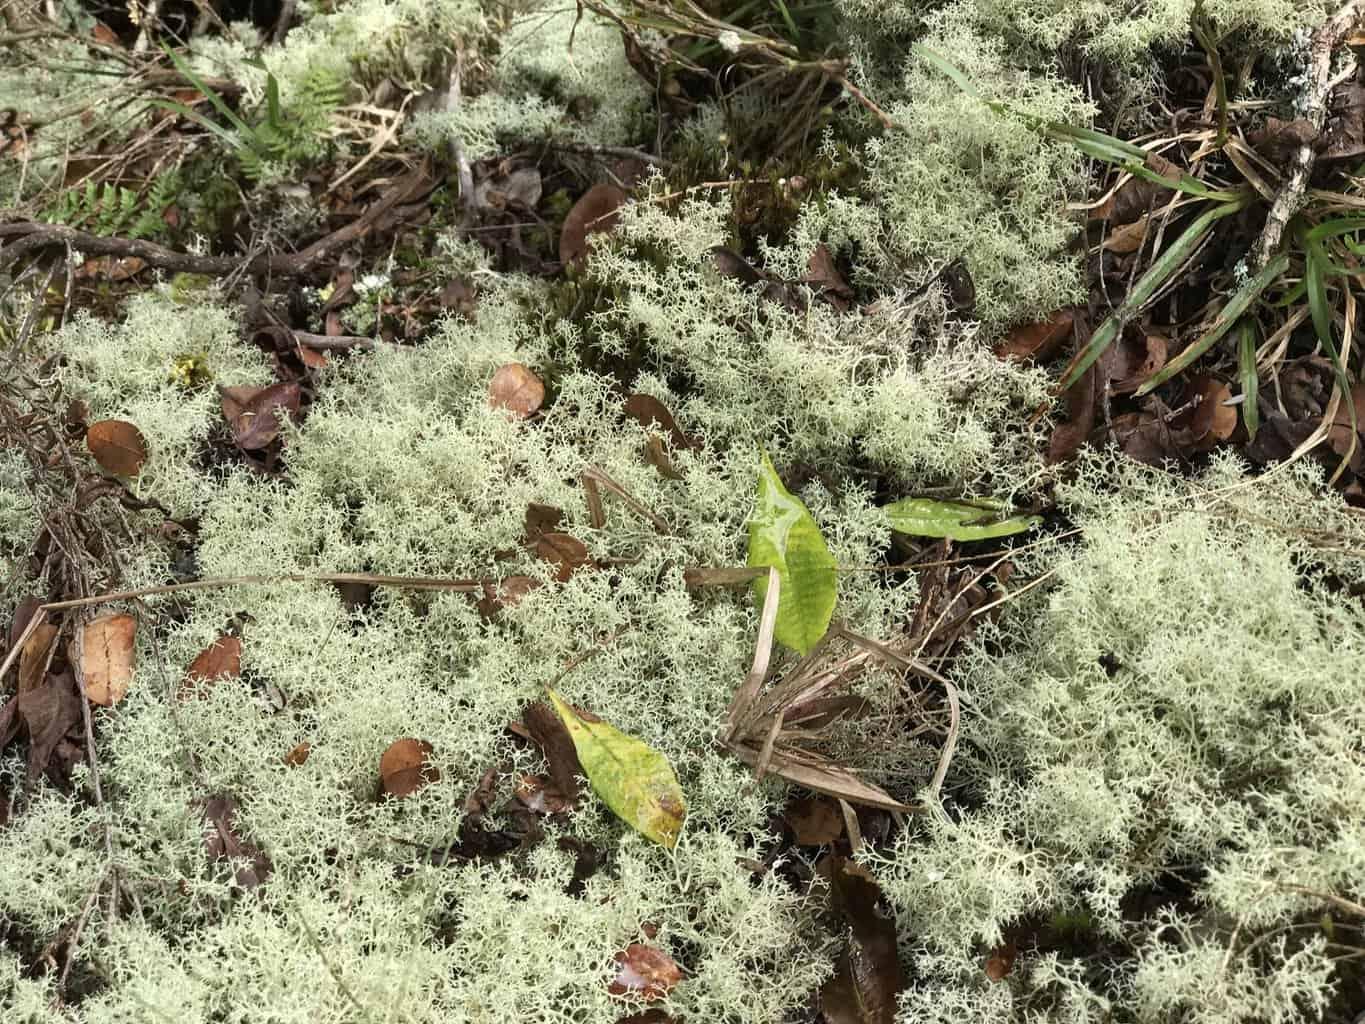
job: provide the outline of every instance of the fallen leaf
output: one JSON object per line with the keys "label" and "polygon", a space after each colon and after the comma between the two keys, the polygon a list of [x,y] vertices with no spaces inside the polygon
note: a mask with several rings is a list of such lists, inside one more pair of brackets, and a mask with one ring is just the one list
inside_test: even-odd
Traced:
{"label": "fallen leaf", "polygon": [[546,760],[554,789],[571,805],[576,805],[579,798],[579,778],[586,775],[574,741],[565,722],[551,706],[542,700],[530,703],[523,711],[521,719],[530,737],[540,748]]}
{"label": "fallen leaf", "polygon": [[439,771],[429,762],[434,749],[427,741],[411,738],[403,738],[392,743],[381,756],[380,771],[383,788],[388,795],[398,798],[405,798],[426,785],[439,779]]}
{"label": "fallen leaf", "polygon": [[503,609],[516,606],[526,596],[540,586],[540,581],[528,576],[514,575],[495,581],[484,581],[483,586],[483,595],[477,603],[478,611],[484,620],[494,620]]}
{"label": "fallen leaf", "polygon": [[185,699],[206,693],[209,687],[202,685],[219,679],[240,677],[242,643],[239,637],[224,634],[202,651],[190,665],[178,691],[178,698]]}
{"label": "fallen leaf", "polygon": [[1102,249],[1123,255],[1135,252],[1141,248],[1147,237],[1150,214],[1144,214],[1136,220],[1115,227],[1102,243]]}
{"label": "fallen leaf", "polygon": [[16,607],[9,632],[9,638],[8,643],[11,648],[18,643],[20,638],[27,628],[34,614],[36,614],[43,601],[36,596],[30,595],[21,599]]}
{"label": "fallen leaf", "polygon": [[253,451],[265,448],[278,437],[286,416],[297,415],[300,406],[301,392],[297,382],[285,382],[262,388],[240,387],[220,388],[222,409],[232,428],[235,442],[244,451]]}
{"label": "fallen leaf", "polygon": [[559,258],[562,265],[580,269],[586,261],[588,250],[588,238],[595,234],[612,232],[619,219],[619,211],[629,197],[625,191],[612,184],[597,184],[584,193],[569,211],[561,229],[559,243]]}
{"label": "fallen leaf", "polygon": [[519,363],[508,363],[498,368],[489,384],[489,403],[491,407],[505,410],[523,419],[528,418],[540,408],[545,398],[544,384],[529,368]]}
{"label": "fallen leaf", "polygon": [[92,31],[92,36],[96,42],[100,43],[107,46],[119,46],[120,42],[116,33],[107,25],[101,21],[96,21]]}
{"label": "fallen leaf", "polygon": [[84,278],[102,277],[114,282],[126,281],[146,268],[147,263],[144,259],[134,256],[123,257],[103,256],[86,260],[77,272],[77,277]]}
{"label": "fallen leaf", "polygon": [[838,805],[828,798],[806,798],[793,799],[787,806],[782,817],[793,831],[797,845],[810,846],[822,846],[834,843],[844,833],[844,817]]}
{"label": "fallen leaf", "polygon": [[1013,944],[1007,944],[996,948],[986,962],[985,967],[985,973],[988,979],[993,982],[999,982],[1009,975],[1013,967],[1017,955],[1017,951]]}
{"label": "fallen leaf", "polygon": [[549,532],[541,535],[534,544],[535,551],[542,558],[556,566],[556,579],[560,582],[567,582],[576,571],[591,562],[587,548],[582,542],[568,534],[559,532]]}
{"label": "fallen leaf", "polygon": [[[805,656],[827,631],[837,599],[836,563],[818,527],[803,503],[787,491],[766,453],[762,453],[757,492],[758,507],[749,525],[747,566],[776,568],[781,582],[774,638]],[[767,595],[768,579],[765,575],[752,582],[756,605],[761,608]]]}
{"label": "fallen leaf", "polygon": [[567,728],[584,771],[597,795],[617,816],[653,841],[670,848],[676,844],[686,813],[685,799],[672,767],[664,756],[638,739],[604,722],[591,722],[579,714],[552,689],[547,691],[551,702]]}
{"label": "fallen leaf", "polygon": [[[1145,215],[1158,201],[1170,195],[1170,187],[1134,175],[1105,203],[1093,210],[1090,215],[1092,220],[1108,220],[1114,224],[1128,224]],[[1179,182],[1181,175],[1180,167],[1159,154],[1149,152],[1144,161],[1146,168],[1173,182]]]}
{"label": "fallen leaf", "polygon": [[819,871],[829,880],[831,907],[846,925],[846,947],[838,959],[834,976],[823,986],[820,997],[822,1013],[828,1024],[894,1024],[897,998],[906,986],[906,977],[899,961],[895,919],[877,884],[862,866],[844,857],[830,856],[820,863]]}
{"label": "fallen leaf", "polygon": [[670,442],[674,447],[681,449],[696,449],[700,444],[679,428],[672,414],[662,402],[652,396],[642,393],[633,393],[624,401],[623,410],[625,415],[647,429],[658,428],[667,434]]}
{"label": "fallen leaf", "polygon": [[1110,382],[1108,386],[1111,394],[1131,393],[1149,378],[1165,366],[1168,353],[1168,342],[1164,336],[1157,334],[1143,334],[1139,340],[1125,334],[1112,348],[1113,360],[1109,368]]}
{"label": "fallen leaf", "polygon": [[615,955],[616,971],[608,987],[608,993],[614,996],[632,995],[646,1002],[661,1000],[682,980],[683,974],[675,961],[660,949],[641,943],[633,943]]}
{"label": "fallen leaf", "polygon": [[255,888],[267,879],[271,869],[270,861],[259,848],[239,836],[235,830],[235,821],[238,805],[232,796],[219,795],[205,800],[203,841],[209,861],[234,860],[239,861],[234,877],[238,885],[245,889]]}
{"label": "fallen leaf", "polygon": [[565,796],[548,776],[528,774],[520,775],[514,789],[514,796],[530,810],[542,815],[551,815],[564,813],[573,807],[573,802]]}
{"label": "fallen leaf", "polygon": [[22,720],[28,730],[29,742],[27,776],[32,781],[46,771],[56,748],[70,731],[80,726],[83,720],[81,700],[70,671],[48,675],[43,683],[36,688],[17,694],[15,706],[18,720]]}
{"label": "fallen leaf", "polygon": [[685,479],[683,475],[675,468],[662,438],[657,435],[651,434],[646,439],[643,451],[644,462],[653,466],[660,475],[667,479],[678,481]]}
{"label": "fallen leaf", "polygon": [[311,752],[311,744],[307,741],[302,741],[295,746],[283,757],[283,761],[287,766],[296,767],[303,765],[307,760]]}
{"label": "fallen leaf", "polygon": [[[1365,431],[1365,384],[1356,384],[1351,391],[1349,406],[1345,400],[1340,402],[1327,435],[1328,444],[1340,459],[1350,455],[1352,471],[1360,473],[1361,459],[1365,459],[1365,439],[1360,436],[1359,432]],[[1355,407],[1356,427],[1351,426],[1351,407]]]}
{"label": "fallen leaf", "polygon": [[524,210],[532,210],[539,204],[543,191],[543,181],[539,170],[532,166],[517,167],[505,170],[500,166],[497,171],[477,183],[473,193],[474,206],[481,209],[504,210],[509,206],[519,207]]}
{"label": "fallen leaf", "polygon": [[107,419],[90,425],[86,433],[87,447],[96,461],[105,471],[120,477],[136,477],[145,463],[148,453],[146,442],[136,426],[126,421]]}
{"label": "fallen leaf", "polygon": [[19,664],[18,691],[23,692],[35,689],[40,685],[48,667],[50,650],[57,638],[59,628],[49,623],[43,623],[35,628],[21,650]]}
{"label": "fallen leaf", "polygon": [[1124,413],[1113,418],[1111,425],[1111,435],[1125,455],[1143,464],[1159,467],[1177,456],[1170,430],[1156,415],[1146,411]]}
{"label": "fallen leaf", "polygon": [[1030,360],[1041,362],[1050,358],[1071,335],[1076,315],[1072,308],[1056,310],[1047,320],[1014,328],[1004,341],[995,346],[993,352],[999,359],[1020,362]]}
{"label": "fallen leaf", "polygon": [[1066,391],[1068,419],[1055,427],[1049,442],[1047,461],[1050,465],[1070,460],[1088,439],[1094,428],[1098,398],[1097,392],[1104,387],[1099,366],[1106,360],[1102,355],[1100,360],[1090,366]]}
{"label": "fallen leaf", "polygon": [[72,663],[77,665],[86,695],[91,702],[104,706],[112,706],[126,695],[133,676],[134,640],[137,622],[133,615],[117,613],[99,617],[82,626],[78,657],[72,657]]}
{"label": "fallen leaf", "polygon": [[812,286],[817,293],[839,312],[848,311],[856,294],[839,272],[826,245],[821,243],[816,246],[808,260],[807,275],[804,282]]}
{"label": "fallen leaf", "polygon": [[1193,409],[1172,420],[1172,428],[1189,431],[1191,448],[1196,451],[1205,451],[1230,438],[1236,429],[1238,421],[1237,408],[1224,404],[1232,398],[1229,386],[1209,375],[1198,375],[1188,382],[1183,402],[1193,404]]}
{"label": "fallen leaf", "polygon": [[714,266],[722,276],[738,279],[742,284],[749,286],[768,281],[768,276],[756,268],[739,254],[723,246],[717,246],[709,250]]}
{"label": "fallen leaf", "polygon": [[920,498],[905,498],[883,508],[893,531],[913,536],[947,538],[962,542],[997,538],[1023,532],[1041,523],[1043,517],[1030,515],[1009,516],[1003,503],[993,501],[963,502]]}

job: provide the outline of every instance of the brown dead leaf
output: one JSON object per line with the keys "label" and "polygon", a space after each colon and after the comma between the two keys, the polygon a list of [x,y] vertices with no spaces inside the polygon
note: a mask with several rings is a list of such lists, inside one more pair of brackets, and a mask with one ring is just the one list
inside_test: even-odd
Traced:
{"label": "brown dead leaf", "polygon": [[132,278],[146,268],[147,262],[139,257],[131,256],[119,258],[111,256],[102,256],[86,260],[75,274],[79,278],[102,278],[114,282],[121,282]]}
{"label": "brown dead leaf", "polygon": [[540,409],[545,397],[544,383],[528,368],[521,363],[508,363],[498,368],[489,384],[489,402],[490,406],[508,411],[524,420]]}
{"label": "brown dead leaf", "polygon": [[92,30],[92,38],[99,43],[108,46],[120,46],[120,42],[116,33],[107,25],[101,21],[97,21]]}
{"label": "brown dead leaf", "polygon": [[664,441],[660,436],[651,434],[646,438],[643,450],[643,458],[646,463],[653,466],[660,475],[667,479],[678,481],[683,480],[684,476],[675,468]]}
{"label": "brown dead leaf", "polygon": [[59,631],[57,626],[47,623],[43,623],[35,628],[21,650],[19,664],[18,691],[22,693],[37,688],[41,683],[49,662],[49,652],[56,640]]}
{"label": "brown dead leaf", "polygon": [[1074,308],[1059,309],[1046,320],[1013,329],[1005,340],[994,348],[994,355],[1003,360],[1020,362],[1030,360],[1041,362],[1050,358],[1071,335],[1076,315]]}
{"label": "brown dead leaf", "polygon": [[794,833],[796,844],[806,846],[822,846],[834,843],[844,833],[844,818],[839,806],[833,800],[818,797],[793,799],[787,806],[782,816]]}
{"label": "brown dead leaf", "polygon": [[1112,347],[1113,361],[1109,369],[1111,380],[1109,388],[1111,394],[1132,393],[1147,379],[1160,370],[1167,362],[1168,348],[1167,338],[1158,334],[1145,334],[1138,340],[1126,334]]}
{"label": "brown dead leaf", "polygon": [[1125,455],[1144,464],[1159,467],[1178,456],[1170,429],[1153,413],[1145,411],[1125,413],[1115,417],[1111,424],[1111,435]]}
{"label": "brown dead leaf", "polygon": [[828,1024],[894,1024],[897,996],[906,986],[906,977],[899,961],[894,917],[877,884],[864,867],[844,857],[830,856],[822,861],[818,870],[829,881],[831,906],[846,925],[847,945],[837,961],[835,974],[821,989],[821,1009]]}
{"label": "brown dead leaf", "polygon": [[571,736],[562,719],[546,701],[535,701],[522,710],[522,721],[530,737],[541,749],[549,768],[551,785],[557,794],[571,807],[576,804],[580,796],[579,778],[586,776]]}
{"label": "brown dead leaf", "polygon": [[988,959],[985,965],[985,972],[988,979],[993,982],[999,982],[1009,975],[1013,967],[1017,954],[1015,946],[1011,943],[996,948]]}
{"label": "brown dead leaf", "polygon": [[439,779],[439,771],[429,762],[434,749],[427,741],[411,738],[403,738],[392,743],[383,753],[380,764],[380,772],[384,790],[388,795],[398,798],[405,798],[426,785]]}
{"label": "brown dead leaf", "polygon": [[477,603],[477,607],[482,618],[490,621],[496,618],[503,609],[515,606],[530,593],[541,585],[539,580],[523,575],[514,575],[495,581],[487,581],[483,583],[483,595]]}
{"label": "brown dead leaf", "polygon": [[815,247],[808,261],[807,275],[803,282],[812,286],[813,290],[839,312],[846,312],[850,307],[856,294],[839,272],[829,251],[825,244],[821,243]]}
{"label": "brown dead leaf", "polygon": [[57,747],[70,732],[78,730],[83,720],[81,702],[73,677],[69,671],[48,675],[44,682],[36,688],[18,694],[14,699],[17,718],[25,724],[29,738],[27,777],[32,781],[46,771]]}
{"label": "brown dead leaf", "polygon": [[181,700],[207,693],[210,684],[219,679],[240,677],[242,641],[236,636],[224,634],[202,651],[190,665],[179,689],[178,696]]}
{"label": "brown dead leaf", "polygon": [[301,398],[300,386],[295,382],[284,382],[262,388],[240,387],[220,388],[222,410],[232,428],[235,442],[243,451],[253,451],[265,448],[278,437],[286,416],[296,416],[299,410]]}
{"label": "brown dead leaf", "polygon": [[238,809],[237,801],[231,796],[219,795],[205,800],[203,839],[205,851],[210,861],[233,860],[240,862],[235,870],[235,882],[244,889],[252,889],[265,881],[271,870],[270,861],[261,850],[238,835],[235,829],[235,820]]}
{"label": "brown dead leaf", "polygon": [[724,277],[736,278],[744,285],[751,286],[768,280],[768,276],[756,268],[739,254],[723,246],[716,246],[709,251],[714,265],[719,273]]}
{"label": "brown dead leaf", "polygon": [[678,1024],[678,1019],[671,1016],[659,1008],[652,1008],[617,1019],[616,1024]]}
{"label": "brown dead leaf", "polygon": [[1229,439],[1236,429],[1238,421],[1237,408],[1224,404],[1232,398],[1229,386],[1209,375],[1199,375],[1189,380],[1182,404],[1192,404],[1193,408],[1173,420],[1171,426],[1178,431],[1188,429],[1190,447],[1196,451],[1206,451]]}
{"label": "brown dead leaf", "polygon": [[667,434],[670,444],[679,449],[695,449],[700,447],[699,443],[679,428],[672,414],[662,402],[652,396],[641,393],[633,393],[624,401],[623,412],[627,417],[637,422],[647,430],[658,428]]}
{"label": "brown dead leaf", "polygon": [[121,420],[107,419],[91,424],[86,432],[87,447],[97,462],[105,471],[121,477],[136,477],[145,463],[148,453],[146,441],[134,424]]}
{"label": "brown dead leaf", "polygon": [[495,767],[488,767],[484,772],[474,790],[465,800],[463,807],[464,813],[468,816],[480,816],[486,813],[491,806],[495,797],[499,773],[499,769]]}
{"label": "brown dead leaf", "polygon": [[[1169,196],[1171,189],[1146,179],[1135,176],[1127,182],[1105,203],[1090,212],[1091,220],[1108,220],[1114,224],[1128,224],[1143,216],[1159,201]],[[1149,152],[1144,161],[1147,168],[1164,178],[1178,182],[1181,172],[1180,167],[1158,154]]]}
{"label": "brown dead leaf", "polygon": [[589,189],[571,208],[562,226],[559,242],[559,260],[565,266],[581,269],[586,261],[588,250],[588,238],[594,234],[611,232],[619,219],[619,211],[629,197],[625,191],[612,184],[598,184]]}
{"label": "brown dead leaf", "polygon": [[525,543],[532,544],[545,533],[554,531],[562,524],[564,513],[557,507],[541,503],[532,502],[528,504],[524,517]]}
{"label": "brown dead leaf", "polygon": [[516,799],[533,812],[544,815],[552,815],[564,813],[574,806],[574,802],[561,792],[549,777],[545,775],[521,774],[513,791]]}
{"label": "brown dead leaf", "polygon": [[116,613],[99,617],[85,624],[81,630],[80,642],[71,660],[78,668],[88,699],[93,703],[108,707],[118,702],[126,695],[133,676],[134,644],[137,623],[134,616],[124,613]]}
{"label": "brown dead leaf", "polygon": [[1056,426],[1050,439],[1047,460],[1049,464],[1062,463],[1072,458],[1089,437],[1095,425],[1097,398],[1097,392],[1102,386],[1097,363],[1090,366],[1084,373],[1066,392],[1068,419]]}
{"label": "brown dead leaf", "polygon": [[560,582],[567,582],[575,572],[591,562],[587,548],[582,542],[568,534],[560,532],[548,532],[543,534],[535,541],[534,549],[540,557],[556,566],[556,579]]}
{"label": "brown dead leaf", "polygon": [[1135,252],[1141,248],[1147,237],[1150,214],[1144,214],[1136,220],[1116,226],[1102,242],[1102,249],[1123,255]]}
{"label": "brown dead leaf", "polygon": [[608,987],[609,994],[616,996],[632,995],[648,1003],[662,999],[683,979],[682,971],[671,957],[660,949],[641,943],[632,943],[624,950],[615,955],[616,968],[614,976]]}
{"label": "brown dead leaf", "polygon": [[302,741],[295,746],[283,757],[283,761],[287,766],[296,767],[303,765],[307,760],[311,752],[311,744],[307,741]]}

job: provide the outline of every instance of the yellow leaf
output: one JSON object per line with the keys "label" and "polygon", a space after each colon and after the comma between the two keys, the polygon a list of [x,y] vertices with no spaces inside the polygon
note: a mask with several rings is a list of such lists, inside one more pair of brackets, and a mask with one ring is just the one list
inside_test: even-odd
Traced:
{"label": "yellow leaf", "polygon": [[553,689],[546,689],[552,704],[567,728],[584,771],[598,796],[617,816],[653,841],[670,848],[675,845],[686,813],[684,796],[671,765],[663,755],[643,742],[602,721],[589,721],[574,710]]}

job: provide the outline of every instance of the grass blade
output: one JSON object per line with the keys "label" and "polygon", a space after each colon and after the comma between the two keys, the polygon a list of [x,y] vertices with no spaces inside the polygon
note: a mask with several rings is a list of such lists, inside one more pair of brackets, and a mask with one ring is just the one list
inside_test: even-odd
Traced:
{"label": "grass blade", "polygon": [[1137,389],[1134,396],[1139,397],[1149,393],[1176,374],[1182,372],[1224,336],[1266,288],[1283,274],[1289,264],[1289,255],[1281,253],[1273,258],[1257,275],[1250,280],[1229,300],[1208,330]]}
{"label": "grass blade", "polygon": [[1242,198],[1235,201],[1214,205],[1199,216],[1152,264],[1137,282],[1117,310],[1095,331],[1085,349],[1071,363],[1059,384],[1063,390],[1074,384],[1116,338],[1123,327],[1138,314],[1149,299],[1180,267],[1195,250],[1217,221],[1242,209],[1249,200]]}
{"label": "grass blade", "polygon": [[1253,323],[1248,319],[1242,321],[1239,327],[1238,347],[1239,375],[1243,395],[1242,408],[1242,416],[1250,439],[1254,441],[1259,425],[1258,394],[1259,384],[1256,361],[1256,341]]}
{"label": "grass blade", "polygon": [[163,43],[162,48],[180,74],[188,80],[244,137],[249,138],[252,133],[250,128],[226,103],[219,94],[209,87],[205,81],[191,69],[187,63]]}

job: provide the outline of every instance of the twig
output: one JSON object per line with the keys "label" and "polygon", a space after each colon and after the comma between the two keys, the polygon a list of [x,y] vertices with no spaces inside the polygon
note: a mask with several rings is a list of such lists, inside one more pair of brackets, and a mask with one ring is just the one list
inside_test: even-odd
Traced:
{"label": "twig", "polygon": [[607,156],[625,159],[635,159],[652,166],[663,168],[671,166],[667,160],[642,150],[619,146],[595,145],[573,142],[550,142],[548,148],[592,156]]}
{"label": "twig", "polygon": [[1333,52],[1365,15],[1365,0],[1349,0],[1313,34],[1311,44],[1308,83],[1305,93],[1302,115],[1313,126],[1313,138],[1298,147],[1291,157],[1288,176],[1269,213],[1262,233],[1253,248],[1248,268],[1253,275],[1265,266],[1278,247],[1286,227],[1301,203],[1317,158],[1316,143],[1324,123]]}

